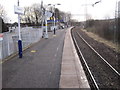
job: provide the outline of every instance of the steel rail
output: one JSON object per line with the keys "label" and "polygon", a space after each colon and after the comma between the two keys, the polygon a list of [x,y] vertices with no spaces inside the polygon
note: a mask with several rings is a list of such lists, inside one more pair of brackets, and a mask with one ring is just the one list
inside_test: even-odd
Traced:
{"label": "steel rail", "polygon": [[73,38],[73,39],[78,50],[81,56],[83,61],[84,61],[86,67],[93,81],[95,86],[97,89],[98,90],[100,90],[98,85],[97,84],[97,83],[94,78],[94,77],[91,72],[89,66],[88,66],[86,61],[80,49],[74,36],[72,34]]}
{"label": "steel rail", "polygon": [[108,61],[104,59],[93,47],[89,44],[88,43],[77,31],[78,36],[87,44],[90,48],[91,49],[104,61],[116,74],[120,76],[120,73],[111,65],[109,64],[111,63],[107,62]]}

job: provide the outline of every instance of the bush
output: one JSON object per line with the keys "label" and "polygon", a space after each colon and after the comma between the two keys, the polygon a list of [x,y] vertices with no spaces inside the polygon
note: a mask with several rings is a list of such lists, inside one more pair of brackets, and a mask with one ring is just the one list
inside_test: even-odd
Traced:
{"label": "bush", "polygon": [[120,42],[120,18],[118,18],[118,21],[117,26],[118,26],[117,30],[118,42],[119,44]]}
{"label": "bush", "polygon": [[4,22],[2,18],[1,17],[2,23],[2,34],[4,32],[8,32],[9,31],[7,26]]}
{"label": "bush", "polygon": [[[110,19],[108,20],[88,20],[86,23],[86,27],[89,28],[87,31],[90,31],[100,36],[100,37],[104,38],[108,40],[115,41],[113,40],[117,38],[114,38],[115,32],[115,27],[114,29],[115,25],[115,20],[114,19]],[[120,37],[119,35],[119,39],[120,41]]]}

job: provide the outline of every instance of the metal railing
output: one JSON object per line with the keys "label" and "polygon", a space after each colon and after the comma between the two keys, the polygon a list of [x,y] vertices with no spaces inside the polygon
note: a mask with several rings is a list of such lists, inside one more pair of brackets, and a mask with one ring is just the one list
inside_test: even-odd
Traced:
{"label": "metal railing", "polygon": [[[3,60],[5,60],[3,59],[9,56],[18,51],[18,29],[17,27],[14,31],[13,29],[13,32],[9,32],[3,33],[2,41],[1,39],[0,41],[0,59]],[[23,48],[24,48],[33,43],[37,42],[41,39],[42,35],[43,32],[41,28],[36,28],[28,27],[24,27],[26,28],[21,28],[21,32],[22,42]]]}

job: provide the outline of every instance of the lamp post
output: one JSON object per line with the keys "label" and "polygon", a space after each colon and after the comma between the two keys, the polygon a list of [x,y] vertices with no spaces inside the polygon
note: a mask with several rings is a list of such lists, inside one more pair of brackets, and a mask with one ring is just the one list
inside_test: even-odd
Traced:
{"label": "lamp post", "polygon": [[43,5],[43,1],[41,1],[41,5],[42,17],[42,24],[41,22],[42,26],[43,33],[42,38],[44,37],[44,32],[43,28],[44,20],[44,10]]}
{"label": "lamp post", "polygon": [[62,5],[58,3],[59,4],[48,4],[49,7],[50,5],[54,6],[54,35],[56,30],[55,27],[55,20],[56,22],[55,15],[55,6],[58,5]]}
{"label": "lamp post", "polygon": [[93,4],[87,4],[87,0],[86,0],[86,4],[85,4],[81,6],[85,6],[85,22],[86,20],[85,25],[87,24],[88,17],[87,19],[88,15],[88,10],[87,6],[89,5],[93,7],[97,4],[103,1],[101,0],[100,0],[96,2]]}
{"label": "lamp post", "polygon": [[[43,36],[41,36],[47,39],[48,39],[48,31],[47,26],[48,28],[47,23],[47,11],[43,6],[43,1],[41,1],[41,5],[42,13],[42,24]],[[45,21],[45,34],[44,32],[43,25]]]}
{"label": "lamp post", "polygon": [[[19,54],[19,58],[22,58],[22,43],[20,30],[20,14],[18,14],[18,27],[19,37],[18,44]],[[19,0],[18,1],[18,7],[19,5]]]}

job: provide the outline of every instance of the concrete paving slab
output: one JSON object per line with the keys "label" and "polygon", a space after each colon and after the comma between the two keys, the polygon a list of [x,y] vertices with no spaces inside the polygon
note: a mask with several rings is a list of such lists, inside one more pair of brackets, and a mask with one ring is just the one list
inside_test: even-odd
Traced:
{"label": "concrete paving slab", "polygon": [[78,81],[80,85],[80,88],[90,88],[90,87],[87,80],[85,76],[79,75],[78,76]]}
{"label": "concrete paving slab", "polygon": [[70,64],[62,64],[61,73],[61,75],[67,75],[65,74],[70,75],[76,75],[76,72],[74,63]]}
{"label": "concrete paving slab", "polygon": [[65,60],[72,60],[73,62],[74,58],[75,57],[71,56],[68,55],[62,59],[62,61]]}
{"label": "concrete paving slab", "polygon": [[82,65],[77,54],[77,52],[75,48],[74,43],[73,43],[70,31],[70,27],[67,31],[64,42],[63,54],[62,58],[61,71],[61,75],[60,79],[59,88],[90,88],[90,87],[87,80],[86,76],[82,67]]}
{"label": "concrete paving slab", "polygon": [[60,88],[79,88],[79,85],[77,75],[61,75],[61,79],[60,83],[61,83],[59,87]]}
{"label": "concrete paving slab", "polygon": [[62,64],[73,64],[75,62],[73,60],[65,59],[63,59],[62,62]]}

